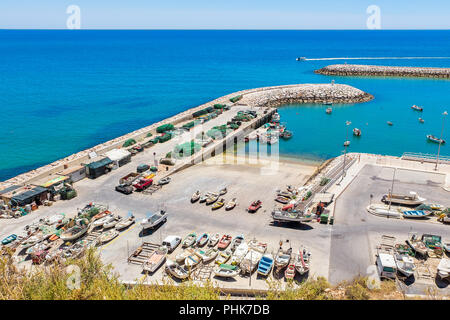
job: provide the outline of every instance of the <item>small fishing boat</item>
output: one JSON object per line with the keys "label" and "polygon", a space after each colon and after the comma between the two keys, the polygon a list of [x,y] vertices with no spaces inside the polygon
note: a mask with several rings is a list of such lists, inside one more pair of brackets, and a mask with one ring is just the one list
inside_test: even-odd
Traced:
{"label": "small fishing boat", "polygon": [[157,249],[149,256],[148,260],[145,261],[143,265],[143,270],[147,272],[153,273],[154,272],[165,262],[168,251],[167,247],[163,246],[162,246]]}
{"label": "small fishing boat", "polygon": [[404,276],[409,277],[413,275],[416,268],[414,264],[414,260],[409,255],[396,253],[395,255],[394,253],[394,259],[397,266],[397,271],[404,275]]}
{"label": "small fishing boat", "polygon": [[225,187],[219,191],[219,196],[221,196],[227,193],[227,191],[228,191],[226,187]]}
{"label": "small fishing boat", "polygon": [[182,243],[182,247],[185,248],[192,246],[196,241],[197,237],[195,232],[188,234],[185,238]]}
{"label": "small fishing boat", "polygon": [[210,197],[208,197],[206,201],[206,205],[210,205],[214,203],[218,200],[219,196],[218,194],[211,194]]}
{"label": "small fishing boat", "polygon": [[307,274],[310,268],[311,253],[305,248],[301,248],[299,251],[298,256],[299,259],[295,265],[296,271],[301,275]]}
{"label": "small fishing boat", "polygon": [[269,254],[267,253],[263,255],[258,265],[257,273],[263,276],[268,276],[272,269],[274,261],[272,254]]}
{"label": "small fishing boat", "polygon": [[171,182],[171,177],[165,177],[163,178],[158,181],[158,185],[165,185]]}
{"label": "small fishing boat", "polygon": [[232,253],[231,249],[226,249],[228,250],[222,251],[220,252],[215,260],[215,264],[216,263],[220,265],[227,262],[230,258],[232,254]]}
{"label": "small fishing boat", "polygon": [[218,243],[220,239],[220,237],[219,233],[215,233],[217,234],[212,235],[209,240],[208,245],[208,247],[215,247]]}
{"label": "small fishing boat", "polygon": [[293,257],[292,256],[288,264],[284,274],[286,280],[291,280],[295,278],[296,270],[294,260],[296,259]]}
{"label": "small fishing boat", "polygon": [[416,105],[414,105],[410,107],[413,109],[413,110],[422,112],[423,110],[423,108]]}
{"label": "small fishing boat", "polygon": [[440,279],[445,280],[450,280],[450,259],[444,258],[442,258],[437,268],[437,274]]}
{"label": "small fishing boat", "polygon": [[214,193],[210,192],[208,192],[205,194],[200,196],[199,201],[201,203],[207,202],[205,201]]}
{"label": "small fishing boat", "polygon": [[189,256],[194,254],[194,249],[190,248],[188,248],[184,250],[176,255],[175,259],[177,263],[181,264],[184,263],[185,259]]}
{"label": "small fishing boat", "polygon": [[380,216],[385,217],[401,218],[401,213],[395,210],[389,210],[387,206],[383,205],[376,204],[372,204],[367,207],[366,208],[369,213]]}
{"label": "small fishing boat", "polygon": [[70,241],[78,239],[80,237],[85,234],[88,230],[88,226],[87,224],[84,224],[80,225],[76,225],[63,232],[60,236],[60,240],[61,239],[64,241]]}
{"label": "small fishing boat", "polygon": [[305,61],[306,59],[306,57],[300,57],[296,58],[296,61]]}
{"label": "small fishing boat", "polygon": [[108,223],[114,220],[114,217],[111,212],[110,214],[107,215],[101,218],[96,220],[92,223],[94,227],[104,227],[102,226],[106,223]]}
{"label": "small fishing boat", "polygon": [[443,246],[444,250],[448,253],[450,253],[450,243],[444,243]]}
{"label": "small fishing boat", "polygon": [[198,237],[196,240],[196,246],[200,247],[205,246],[209,239],[209,237],[208,233],[204,233],[199,236]]}
{"label": "small fishing boat", "polygon": [[192,195],[191,199],[191,203],[194,203],[200,199],[200,191],[198,190]]}
{"label": "small fishing boat", "polygon": [[17,239],[17,235],[15,234],[11,234],[10,236],[6,237],[2,240],[2,244],[5,245],[6,245],[16,240]]}
{"label": "small fishing boat", "polygon": [[399,194],[387,194],[383,195],[381,201],[385,203],[393,203],[402,205],[413,206],[417,206],[423,203],[427,199],[418,196],[416,192],[411,191],[409,195]]}
{"label": "small fishing boat", "polygon": [[120,222],[122,218],[119,216],[115,216],[117,217],[112,217],[114,218],[110,221],[103,224],[103,228],[105,229],[109,229],[114,227]]}
{"label": "small fishing boat", "polygon": [[283,204],[288,204],[291,200],[292,199],[284,196],[277,196],[275,200],[276,201]]}
{"label": "small fishing boat", "polygon": [[200,250],[200,249],[196,251],[196,255],[200,257],[202,259],[203,263],[208,263],[213,260],[217,257],[219,253],[218,249],[212,248],[210,248],[205,251],[206,250]]}
{"label": "small fishing boat", "polygon": [[387,123],[389,126],[393,126],[393,123],[391,121],[387,121]]}
{"label": "small fishing boat", "polygon": [[420,123],[424,123],[424,119],[420,118],[418,118],[418,119]]}
{"label": "small fishing boat", "polygon": [[353,131],[353,135],[357,136],[361,136],[361,130],[357,128],[354,128]]}
{"label": "small fishing boat", "polygon": [[164,210],[160,210],[159,212],[155,213],[147,213],[147,216],[141,222],[142,229],[144,230],[148,229],[152,229],[159,225],[159,224],[164,222],[167,221],[167,216],[168,216]]}
{"label": "small fishing boat", "polygon": [[124,229],[128,227],[132,224],[135,223],[135,216],[130,213],[127,218],[123,218],[115,225],[115,229],[119,231]]}
{"label": "small fishing boat", "polygon": [[403,217],[405,218],[420,219],[425,218],[432,214],[432,211],[422,210],[406,210],[402,212]]}
{"label": "small fishing boat", "polygon": [[285,250],[279,250],[275,258],[274,265],[275,265],[275,269],[278,273],[280,271],[288,265],[291,259],[292,252],[292,248],[289,248]]}
{"label": "small fishing boat", "polygon": [[286,140],[290,139],[293,135],[294,134],[290,131],[286,130],[282,132],[280,136],[282,139]]}
{"label": "small fishing boat", "polygon": [[244,258],[248,251],[248,244],[244,242],[242,242],[234,251],[230,261],[230,264],[235,265],[239,265]]}
{"label": "small fishing boat", "polygon": [[253,239],[252,240],[248,242],[248,244],[249,248],[257,251],[263,253],[265,253],[267,249],[267,243],[263,243],[258,241],[259,240]]}
{"label": "small fishing boat", "polygon": [[174,277],[181,280],[187,279],[189,276],[189,269],[188,271],[185,267],[181,266],[177,263],[171,260],[167,259],[166,264],[166,269],[167,273],[168,273]]}
{"label": "small fishing boat", "polygon": [[191,269],[195,267],[201,262],[201,258],[196,254],[195,253],[193,254],[188,256],[185,260],[185,266],[189,269]]}
{"label": "small fishing boat", "polygon": [[119,232],[117,230],[113,229],[114,230],[110,230],[100,235],[98,239],[98,243],[103,244],[109,242],[115,238],[119,235]]}
{"label": "small fishing boat", "polygon": [[237,236],[232,240],[231,245],[231,250],[234,252],[237,247],[242,243],[244,242],[244,237],[243,235],[239,235]]}
{"label": "small fishing boat", "polygon": [[236,198],[234,198],[228,202],[225,208],[226,212],[227,211],[231,210],[235,208],[237,203],[236,202]]}
{"label": "small fishing boat", "polygon": [[427,256],[428,250],[426,246],[422,241],[414,239],[409,239],[411,240],[406,240],[406,242],[412,249],[415,253],[420,255],[424,257]]}
{"label": "small fishing boat", "polygon": [[333,113],[332,112],[332,108],[330,107],[326,109],[326,113],[329,114]]}
{"label": "small fishing boat", "polygon": [[44,240],[43,237],[36,236],[32,236],[26,239],[20,244],[20,248],[23,249],[29,248]]}
{"label": "small fishing boat", "polygon": [[428,140],[433,142],[441,144],[445,144],[445,140],[443,139],[438,138],[435,136],[430,134],[426,136]]}
{"label": "small fishing boat", "polygon": [[275,112],[272,116],[272,120],[274,121],[278,121],[280,120],[280,116],[279,113]]}
{"label": "small fishing boat", "polygon": [[221,208],[223,207],[225,203],[225,199],[223,198],[220,199],[220,200],[213,204],[214,205],[210,208],[213,210],[216,210]]}
{"label": "small fishing boat", "polygon": [[214,271],[215,276],[225,278],[232,278],[236,277],[239,273],[240,272],[238,267],[234,265],[226,264],[222,264],[218,266],[217,266]]}
{"label": "small fishing boat", "polygon": [[[438,211],[442,211],[446,208],[443,205],[435,203],[428,203],[424,205],[427,206],[432,210]],[[417,208],[415,209],[420,209],[418,208]]]}
{"label": "small fishing boat", "polygon": [[232,240],[232,237],[229,235],[223,235],[221,239],[218,244],[218,249],[222,249],[223,250],[227,248],[230,244]]}
{"label": "small fishing boat", "polygon": [[243,259],[240,264],[241,272],[251,274],[258,265],[258,264],[262,257],[265,252],[266,251],[261,251],[257,250],[249,245],[250,250],[247,253]]}
{"label": "small fishing boat", "polygon": [[350,141],[348,140],[346,141],[345,141],[343,145],[346,147],[350,145]]}
{"label": "small fishing boat", "polygon": [[257,211],[261,206],[262,204],[261,200],[255,200],[257,201],[253,201],[249,207],[248,210],[249,213],[253,213]]}

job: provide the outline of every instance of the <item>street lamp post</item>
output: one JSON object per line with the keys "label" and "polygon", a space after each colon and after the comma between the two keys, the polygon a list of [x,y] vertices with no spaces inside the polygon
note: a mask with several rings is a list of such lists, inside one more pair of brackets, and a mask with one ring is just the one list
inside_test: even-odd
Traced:
{"label": "street lamp post", "polygon": [[[388,210],[389,212],[391,208],[392,198],[393,191],[395,178],[396,170],[398,168],[394,168],[394,170],[392,182],[391,189],[389,191],[389,206]],[[388,216],[389,218],[389,213]]]}
{"label": "street lamp post", "polygon": [[342,179],[340,180],[341,182],[344,178],[345,174],[346,156],[347,145],[348,137],[348,128],[351,123],[351,121],[346,121],[346,139],[344,143],[344,155],[343,164]]}
{"label": "street lamp post", "polygon": [[442,144],[443,135],[445,120],[445,116],[448,115],[447,111],[444,111],[442,114],[443,117],[441,133],[438,149],[437,157],[436,161],[435,170],[437,170],[439,158],[441,144]]}

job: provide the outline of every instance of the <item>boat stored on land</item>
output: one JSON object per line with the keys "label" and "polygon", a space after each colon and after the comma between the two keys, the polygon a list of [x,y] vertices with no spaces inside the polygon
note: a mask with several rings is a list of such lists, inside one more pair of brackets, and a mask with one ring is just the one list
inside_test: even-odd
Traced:
{"label": "boat stored on land", "polygon": [[278,273],[280,271],[288,265],[291,259],[292,252],[292,248],[289,248],[285,250],[279,250],[275,258],[274,265],[275,265],[275,269]]}
{"label": "boat stored on land", "polygon": [[231,245],[231,250],[234,252],[237,247],[242,243],[244,242],[244,237],[243,235],[239,235],[237,236],[232,240]]}
{"label": "boat stored on land", "polygon": [[218,200],[219,196],[218,194],[214,193],[215,194],[211,194],[206,200],[206,205],[210,205],[214,203]]}
{"label": "boat stored on land", "polygon": [[406,240],[406,242],[412,249],[415,253],[425,257],[425,255],[426,257],[428,252],[427,248],[423,242],[419,240],[415,239],[408,239],[410,240]]}
{"label": "boat stored on land", "polygon": [[416,192],[411,191],[409,195],[395,194],[387,194],[383,195],[382,200],[382,202],[387,203],[391,203],[404,205],[411,206],[416,206],[422,204],[427,199],[418,196]]}
{"label": "boat stored on land", "polygon": [[168,216],[164,210],[160,210],[159,212],[155,213],[148,213],[146,217],[141,221],[141,225],[143,229],[143,230],[150,229],[154,228],[161,223],[167,221],[167,216]]}
{"label": "boat stored on land", "polygon": [[223,250],[227,248],[230,244],[232,240],[232,237],[229,235],[223,235],[221,239],[218,244],[218,248]]}
{"label": "boat stored on land", "polygon": [[230,261],[230,264],[235,265],[239,265],[244,258],[248,251],[248,244],[244,242],[242,242],[234,251]]}
{"label": "boat stored on land", "polygon": [[119,235],[119,232],[117,230],[113,229],[101,234],[98,239],[97,242],[100,244],[104,244],[108,242],[109,242],[115,238]]}
{"label": "boat stored on land", "polygon": [[237,266],[228,264],[222,264],[218,266],[217,266],[214,271],[215,276],[225,278],[232,278],[236,277],[239,273],[239,269]]}
{"label": "boat stored on land", "polygon": [[405,218],[420,219],[425,218],[432,214],[432,211],[422,210],[406,210],[402,212],[403,217]]}
{"label": "boat stored on land", "polygon": [[450,280],[450,259],[444,258],[442,258],[437,268],[437,273],[438,277],[442,280]]}
{"label": "boat stored on land", "polygon": [[79,224],[75,225],[64,232],[60,235],[60,239],[64,241],[70,241],[75,240],[82,236],[83,235],[88,231],[89,225],[88,225],[85,220],[84,222],[79,222]]}
{"label": "boat stored on land", "polygon": [[258,265],[257,273],[263,276],[268,276],[272,269],[274,261],[273,258],[272,254],[268,253],[267,253],[263,255]]}
{"label": "boat stored on land", "polygon": [[228,202],[225,208],[226,212],[227,211],[231,210],[235,208],[237,203],[236,202],[236,198],[234,198]]}
{"label": "boat stored on land", "polygon": [[297,272],[301,275],[308,273],[310,268],[311,254],[306,248],[301,248],[298,253],[299,261],[300,262],[295,265]]}
{"label": "boat stored on land", "polygon": [[194,254],[194,249],[192,248],[188,248],[177,254],[175,258],[176,262],[181,264],[184,263],[185,259],[189,256]]}
{"label": "boat stored on land", "polygon": [[208,247],[215,247],[218,243],[220,239],[220,237],[219,233],[217,233],[213,235],[209,238]]}
{"label": "boat stored on land", "polygon": [[232,254],[232,253],[231,249],[226,249],[228,250],[221,251],[218,255],[215,260],[215,263],[220,265],[221,264],[226,263],[230,258]]}
{"label": "boat stored on land", "polygon": [[194,203],[200,199],[200,191],[198,190],[192,195],[191,199],[191,203]]}
{"label": "boat stored on land", "polygon": [[185,266],[189,268],[192,268],[196,266],[201,262],[201,258],[194,252],[194,254],[190,255],[189,256],[185,258]]}
{"label": "boat stored on land", "polygon": [[163,264],[166,259],[167,253],[168,253],[168,249],[166,246],[162,246],[157,249],[149,256],[148,260],[144,262],[143,266],[143,270],[147,272],[153,273],[154,272]]}
{"label": "boat stored on land", "polygon": [[213,260],[217,257],[219,253],[218,249],[212,248],[210,248],[206,250],[199,249],[196,251],[196,255],[200,257],[202,259],[203,263],[208,263]]}
{"label": "boat stored on land", "polygon": [[190,273],[189,272],[185,267],[181,266],[177,263],[173,261],[168,259],[166,263],[166,271],[173,276],[178,279],[183,280],[188,278]]}
{"label": "boat stored on land", "polygon": [[392,210],[394,209],[389,210],[385,205],[381,205],[373,204],[371,205],[370,205],[366,208],[369,213],[379,216],[386,217],[399,218],[401,217],[401,213],[396,210]]}
{"label": "boat stored on land", "polygon": [[396,263],[397,269],[397,271],[404,275],[404,276],[409,277],[413,275],[416,268],[414,264],[414,261],[409,255],[396,253],[395,255],[394,253],[394,258]]}
{"label": "boat stored on land", "polygon": [[127,217],[123,218],[115,225],[115,229],[120,231],[128,227],[132,224],[135,223],[135,216],[130,213]]}
{"label": "boat stored on land", "polygon": [[202,247],[203,246],[207,244],[205,243],[207,243],[209,239],[209,235],[206,233],[204,233],[200,235],[196,240],[196,246]]}
{"label": "boat stored on land", "polygon": [[275,209],[272,213],[272,218],[274,222],[295,222],[300,223],[312,221],[312,215],[310,214],[305,214],[304,212],[293,210],[295,211],[291,211]]}
{"label": "boat stored on land", "polygon": [[193,233],[188,234],[185,238],[182,243],[182,247],[185,248],[192,246],[196,241],[197,237],[195,232],[191,232]]}
{"label": "boat stored on land", "polygon": [[249,207],[248,210],[249,213],[253,213],[257,211],[262,205],[262,204],[261,200],[255,200],[257,201],[253,201]]}
{"label": "boat stored on land", "polygon": [[215,203],[213,205],[211,208],[212,210],[216,210],[221,208],[223,207],[225,203],[225,199],[223,198],[222,198]]}

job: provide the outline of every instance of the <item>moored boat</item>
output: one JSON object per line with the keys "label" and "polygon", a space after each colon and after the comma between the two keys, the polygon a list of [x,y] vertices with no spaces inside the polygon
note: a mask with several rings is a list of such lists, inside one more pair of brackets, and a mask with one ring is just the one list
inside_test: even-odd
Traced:
{"label": "moored boat", "polygon": [[358,128],[354,128],[353,131],[353,135],[357,136],[361,136],[361,130]]}
{"label": "moored boat", "polygon": [[387,121],[387,123],[389,126],[393,126],[393,122],[389,121]]}
{"label": "moored boat", "polygon": [[412,108],[412,109],[416,111],[423,111],[423,108],[416,105],[414,105],[410,107]]}
{"label": "moored boat", "polygon": [[333,113],[332,112],[332,108],[330,107],[326,109],[326,113],[329,114]]}
{"label": "moored boat", "polygon": [[424,123],[424,119],[420,118],[418,118],[418,119],[420,123]]}
{"label": "moored boat", "polygon": [[433,142],[441,144],[445,144],[445,140],[443,139],[441,139],[433,135],[430,134],[426,136],[428,140]]}

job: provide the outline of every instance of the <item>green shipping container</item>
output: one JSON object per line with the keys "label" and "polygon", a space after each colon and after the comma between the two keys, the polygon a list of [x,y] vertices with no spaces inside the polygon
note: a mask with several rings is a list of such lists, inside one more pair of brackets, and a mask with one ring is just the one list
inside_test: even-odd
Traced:
{"label": "green shipping container", "polygon": [[175,129],[173,128],[175,127],[171,124],[164,124],[166,125],[162,125],[158,127],[157,127],[156,131],[159,133],[161,133],[171,130]]}

